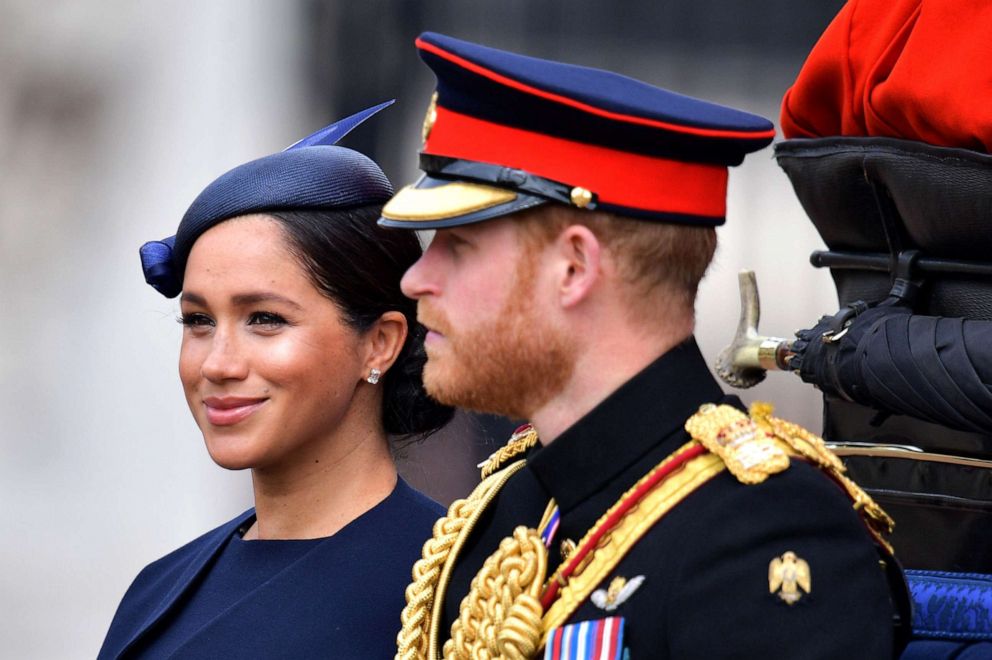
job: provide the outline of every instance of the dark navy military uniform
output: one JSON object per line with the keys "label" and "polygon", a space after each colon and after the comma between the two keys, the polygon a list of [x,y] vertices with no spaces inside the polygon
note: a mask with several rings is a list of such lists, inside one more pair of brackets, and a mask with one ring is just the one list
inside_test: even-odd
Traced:
{"label": "dark navy military uniform", "polygon": [[[758,485],[743,485],[726,470],[689,496],[639,541],[610,577],[645,577],[640,587],[612,612],[587,601],[569,618],[569,623],[612,616],[624,616],[626,645],[632,658],[886,658],[893,655],[893,607],[877,550],[846,495],[819,470],[797,459],[789,468]],[[497,546],[519,524],[537,527],[549,497],[554,497],[562,513],[557,538],[578,541],[606,510],[655,465],[690,439],[682,425],[705,402],[741,403],[734,397],[726,397],[711,376],[693,340],[663,355],[549,445],[530,451],[525,468],[513,475],[477,525],[458,560],[445,599],[443,631],[449,630],[471,580]],[[791,550],[810,564],[812,591],[790,606],[768,590],[769,561]],[[549,558],[557,564],[557,542]]]}

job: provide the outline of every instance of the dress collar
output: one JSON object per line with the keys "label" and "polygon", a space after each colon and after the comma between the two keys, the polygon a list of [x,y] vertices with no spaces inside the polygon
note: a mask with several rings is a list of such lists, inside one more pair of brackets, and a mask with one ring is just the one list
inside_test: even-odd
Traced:
{"label": "dress collar", "polygon": [[619,388],[547,446],[532,453],[527,464],[541,483],[556,500],[563,515],[602,489],[646,454],[665,441],[673,445],[668,451],[676,450],[683,434],[675,434],[702,403],[720,400],[725,395],[710,373],[694,339],[691,338],[664,354]]}

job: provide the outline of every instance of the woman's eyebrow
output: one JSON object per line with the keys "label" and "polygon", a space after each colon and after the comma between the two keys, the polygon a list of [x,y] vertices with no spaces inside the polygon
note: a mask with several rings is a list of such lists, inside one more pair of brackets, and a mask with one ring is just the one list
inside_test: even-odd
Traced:
{"label": "woman's eyebrow", "polygon": [[202,306],[206,306],[206,300],[201,296],[195,293],[188,291],[183,291],[180,298],[180,302],[183,302]]}
{"label": "woman's eyebrow", "polygon": [[249,292],[232,296],[231,301],[236,306],[248,306],[265,302],[277,302],[285,304],[297,309],[302,309],[301,305],[286,297],[273,292]]}
{"label": "woman's eyebrow", "polygon": [[[282,295],[272,292],[247,292],[232,296],[231,301],[234,306],[242,307],[267,302],[277,302],[282,303],[297,309],[302,309],[302,306],[296,302]],[[181,302],[202,306],[206,306],[206,299],[202,296],[194,292],[183,291],[181,298]]]}

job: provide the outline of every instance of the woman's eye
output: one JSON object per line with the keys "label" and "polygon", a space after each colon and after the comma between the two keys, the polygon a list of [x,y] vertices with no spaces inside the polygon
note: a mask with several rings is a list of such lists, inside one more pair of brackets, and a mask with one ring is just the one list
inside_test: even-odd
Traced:
{"label": "woman's eye", "polygon": [[177,320],[183,325],[191,328],[207,326],[215,325],[212,319],[204,314],[200,313],[181,314]]}
{"label": "woman's eye", "polygon": [[266,312],[256,312],[251,314],[248,320],[248,325],[276,326],[285,325],[286,321],[284,318],[277,314]]}

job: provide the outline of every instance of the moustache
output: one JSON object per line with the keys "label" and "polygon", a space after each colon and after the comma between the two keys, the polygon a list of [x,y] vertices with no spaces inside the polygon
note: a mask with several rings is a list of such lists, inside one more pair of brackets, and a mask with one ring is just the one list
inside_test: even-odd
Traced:
{"label": "moustache", "polygon": [[428,304],[423,300],[418,302],[417,311],[417,318],[420,323],[427,328],[440,334],[445,336],[449,335],[450,325],[446,317],[440,311],[430,308]]}

